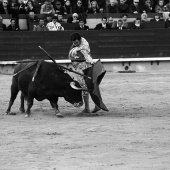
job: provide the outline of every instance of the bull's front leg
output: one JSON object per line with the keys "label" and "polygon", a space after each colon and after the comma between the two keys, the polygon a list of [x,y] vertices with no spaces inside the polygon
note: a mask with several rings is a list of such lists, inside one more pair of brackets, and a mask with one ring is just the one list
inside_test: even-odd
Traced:
{"label": "bull's front leg", "polygon": [[58,108],[58,99],[55,101],[51,101],[50,99],[50,103],[52,107],[53,107],[55,111],[55,115],[60,118],[64,118],[64,117],[60,112]]}

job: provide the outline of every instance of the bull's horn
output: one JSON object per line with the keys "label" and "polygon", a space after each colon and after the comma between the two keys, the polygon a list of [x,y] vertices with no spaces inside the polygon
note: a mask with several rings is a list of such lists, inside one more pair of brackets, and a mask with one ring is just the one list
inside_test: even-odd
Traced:
{"label": "bull's horn", "polygon": [[81,88],[76,86],[75,83],[76,82],[70,82],[70,86],[74,89],[78,90],[89,91],[87,89]]}

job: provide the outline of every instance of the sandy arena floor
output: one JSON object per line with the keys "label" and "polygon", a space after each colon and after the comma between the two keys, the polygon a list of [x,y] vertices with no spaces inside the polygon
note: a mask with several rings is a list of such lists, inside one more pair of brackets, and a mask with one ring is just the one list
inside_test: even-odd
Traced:
{"label": "sandy arena floor", "polygon": [[[12,77],[11,75],[0,75],[0,142],[0,170],[169,170],[170,168],[170,76],[170,72],[148,73],[111,73],[107,72],[101,84],[101,91],[104,102],[110,111],[106,112],[99,111],[100,116],[94,117],[77,117],[76,114],[80,112],[83,108],[76,109],[62,98],[59,101],[59,105],[60,111],[64,114],[65,118],[57,118],[48,101],[38,102],[36,100],[32,110],[32,118],[24,118],[24,114],[19,112],[19,95],[12,108],[12,112],[14,112],[18,115],[5,115],[9,100],[10,94],[10,88]],[[94,106],[91,100],[91,110]]]}

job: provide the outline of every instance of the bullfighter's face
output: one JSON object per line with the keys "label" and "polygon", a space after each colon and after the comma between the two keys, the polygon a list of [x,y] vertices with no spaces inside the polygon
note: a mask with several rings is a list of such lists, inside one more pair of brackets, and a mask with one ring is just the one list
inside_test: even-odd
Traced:
{"label": "bullfighter's face", "polygon": [[79,46],[80,45],[80,41],[76,39],[75,41],[72,41],[74,45],[75,46]]}

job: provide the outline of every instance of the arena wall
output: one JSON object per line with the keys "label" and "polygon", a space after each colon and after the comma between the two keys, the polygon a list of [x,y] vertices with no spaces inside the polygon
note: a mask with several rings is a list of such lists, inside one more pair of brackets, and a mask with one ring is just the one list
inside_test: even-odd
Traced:
{"label": "arena wall", "polygon": [[[107,71],[135,71],[137,72],[157,70],[169,70],[169,61],[170,51],[169,44],[170,38],[169,29],[150,29],[148,30],[126,30],[118,31],[120,30],[98,31],[79,31],[79,33],[89,41],[91,48],[91,54],[94,59],[101,59],[106,67]],[[12,74],[13,68],[15,64],[15,61],[26,59],[48,59],[47,55],[39,48],[39,46],[43,47],[54,59],[62,64],[66,64],[68,57],[68,52],[71,45],[70,38],[70,34],[74,32],[73,29],[72,31],[52,32],[34,32],[30,31],[10,32],[3,32],[3,34],[0,34],[0,73]],[[69,66],[69,61],[66,65]]]}

